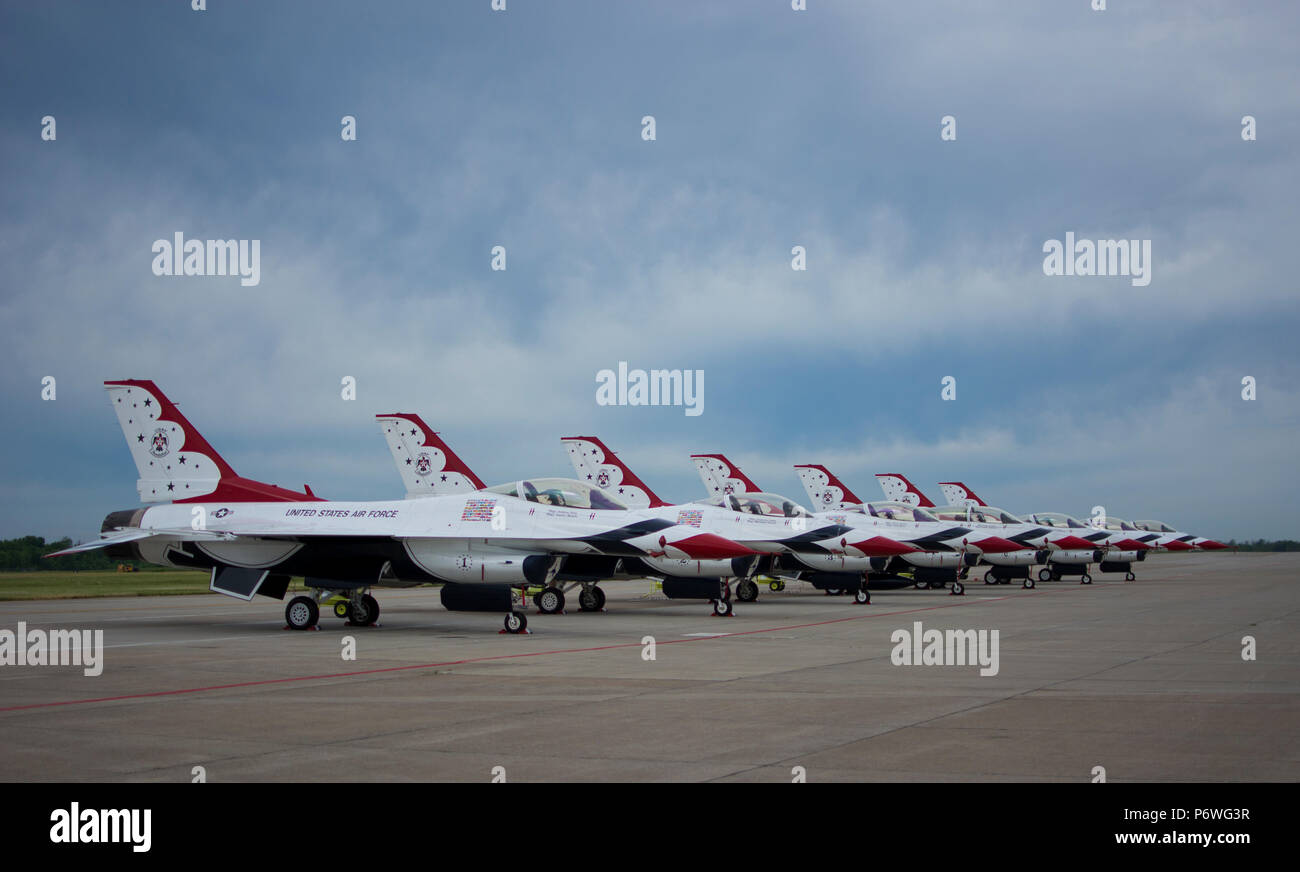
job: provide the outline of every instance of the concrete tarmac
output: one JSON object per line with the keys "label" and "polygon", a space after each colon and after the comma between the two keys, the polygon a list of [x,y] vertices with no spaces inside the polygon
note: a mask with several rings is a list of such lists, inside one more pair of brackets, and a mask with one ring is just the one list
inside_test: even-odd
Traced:
{"label": "concrete tarmac", "polygon": [[[501,634],[501,615],[446,612],[434,588],[375,592],[382,608],[380,627],[354,628],[329,615],[311,633],[284,630],[283,603],[261,597],[249,604],[216,595],[0,603],[0,629],[103,629],[103,674],[92,678],[75,666],[0,666],[0,779],[11,781],[190,781],[199,765],[209,781],[490,781],[501,766],[508,781],[791,781],[801,766],[807,781],[1090,781],[1099,765],[1108,781],[1294,781],[1300,778],[1300,553],[1156,555],[1137,567],[1137,582],[1098,573],[1092,586],[1070,579],[1023,588],[982,585],[976,570],[964,596],[919,590],[877,591],[863,607],[796,582],[718,619],[704,602],[663,599],[647,581],[606,583],[607,612],[579,613],[573,591],[566,615],[544,616],[529,608],[530,635]],[[891,635],[920,621],[926,630],[998,630],[998,674],[965,665],[894,665]],[[1255,639],[1255,660],[1242,659],[1245,636]],[[355,660],[343,658],[347,636],[355,640]]]}

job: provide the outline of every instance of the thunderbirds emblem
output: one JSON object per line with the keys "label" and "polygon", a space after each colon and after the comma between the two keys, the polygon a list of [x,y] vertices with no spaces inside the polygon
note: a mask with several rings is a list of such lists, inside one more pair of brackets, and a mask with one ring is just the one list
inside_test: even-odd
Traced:
{"label": "thunderbirds emblem", "polygon": [[428,453],[422,452],[417,458],[415,465],[417,474],[424,476],[429,474],[432,470],[432,465],[430,457]]}
{"label": "thunderbirds emblem", "polygon": [[597,483],[600,488],[605,488],[609,486],[610,482],[610,477],[608,471],[601,471],[597,477]]}
{"label": "thunderbirds emblem", "polygon": [[157,429],[152,438],[150,451],[153,456],[162,457],[169,453],[169,445],[167,436],[163,429]]}

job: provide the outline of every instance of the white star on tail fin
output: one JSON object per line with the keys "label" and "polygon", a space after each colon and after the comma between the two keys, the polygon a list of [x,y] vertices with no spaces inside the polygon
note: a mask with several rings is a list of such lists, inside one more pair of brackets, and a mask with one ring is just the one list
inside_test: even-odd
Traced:
{"label": "white star on tail fin", "polygon": [[726,494],[757,493],[762,491],[722,454],[691,455],[704,484],[711,496]]}
{"label": "white star on tail fin", "polygon": [[862,504],[861,500],[824,466],[816,464],[806,464],[795,466],[815,511],[841,510]]}
{"label": "white star on tail fin", "polygon": [[970,505],[983,506],[988,505],[961,482],[942,482],[940,487],[948,504],[958,506],[965,506]]}
{"label": "white star on tail fin", "polygon": [[631,509],[653,508],[668,505],[652,491],[597,437],[564,437],[562,441],[566,448],[578,479],[590,485],[610,492]]}
{"label": "white star on tail fin", "polygon": [[416,413],[394,413],[375,416],[387,441],[409,498],[427,496],[467,493],[481,490],[486,486],[446,444]]}
{"label": "white star on tail fin", "polygon": [[877,474],[876,477],[887,499],[902,502],[912,506],[918,506],[924,508],[934,507],[933,503],[926,497],[904,476],[900,474]]}

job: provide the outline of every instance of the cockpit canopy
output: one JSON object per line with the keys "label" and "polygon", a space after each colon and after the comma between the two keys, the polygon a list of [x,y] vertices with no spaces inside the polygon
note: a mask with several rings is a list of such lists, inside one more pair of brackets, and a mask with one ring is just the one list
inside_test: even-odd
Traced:
{"label": "cockpit canopy", "polygon": [[1151,532],[1166,533],[1175,533],[1179,531],[1162,522],[1150,520],[1138,521],[1134,522],[1139,529]]}
{"label": "cockpit canopy", "polygon": [[545,505],[583,509],[604,510],[626,510],[627,506],[604,491],[574,479],[558,478],[538,478],[508,483],[488,488],[487,492],[510,496]]}
{"label": "cockpit canopy", "polygon": [[1104,529],[1115,531],[1125,531],[1138,532],[1138,528],[1131,523],[1118,518],[1107,515],[1105,519]]}
{"label": "cockpit canopy", "polygon": [[1021,519],[997,507],[972,505],[967,506],[948,505],[927,510],[940,520],[950,522],[975,522],[991,524],[1024,524]]}
{"label": "cockpit canopy", "polygon": [[1050,513],[1034,513],[1029,516],[1035,524],[1050,527],[1078,529],[1090,529],[1089,525],[1071,516],[1061,513]]}
{"label": "cockpit canopy", "polygon": [[741,494],[722,494],[700,501],[701,504],[717,506],[747,514],[780,517],[812,517],[805,508],[789,498],[773,493],[754,492]]}
{"label": "cockpit canopy", "polygon": [[873,517],[889,520],[928,522],[939,523],[939,518],[927,510],[901,502],[893,501],[881,501],[866,504],[855,509]]}

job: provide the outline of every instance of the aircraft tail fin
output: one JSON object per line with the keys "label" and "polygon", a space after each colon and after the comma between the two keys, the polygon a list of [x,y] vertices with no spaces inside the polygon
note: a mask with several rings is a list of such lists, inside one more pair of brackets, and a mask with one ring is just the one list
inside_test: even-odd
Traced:
{"label": "aircraft tail fin", "polygon": [[298,492],[238,476],[232,468],[151,380],[126,379],[104,382],[139,474],[137,485],[140,498],[145,503],[215,501],[238,502],[300,501],[320,500],[309,492]]}
{"label": "aircraft tail fin", "polygon": [[378,414],[376,418],[385,436],[409,497],[429,496],[475,492],[485,488],[485,484],[417,414],[411,413]]}
{"label": "aircraft tail fin", "polygon": [[815,511],[826,511],[842,509],[862,504],[862,500],[855,495],[850,489],[823,465],[815,464],[800,464],[795,467]]}
{"label": "aircraft tail fin", "polygon": [[902,502],[923,508],[929,508],[935,505],[923,494],[904,475],[893,473],[895,474],[877,474],[876,477],[887,499]]}
{"label": "aircraft tail fin", "polygon": [[705,486],[711,495],[738,493],[754,493],[761,492],[760,488],[744,475],[738,467],[721,454],[691,455]]}
{"label": "aircraft tail fin", "polygon": [[611,492],[632,509],[653,508],[670,505],[661,499],[638,477],[596,436],[565,437],[561,440],[565,445],[578,478],[586,483]]}
{"label": "aircraft tail fin", "polygon": [[940,487],[948,504],[962,506],[970,504],[978,506],[988,505],[974,493],[971,489],[961,482],[940,482]]}

